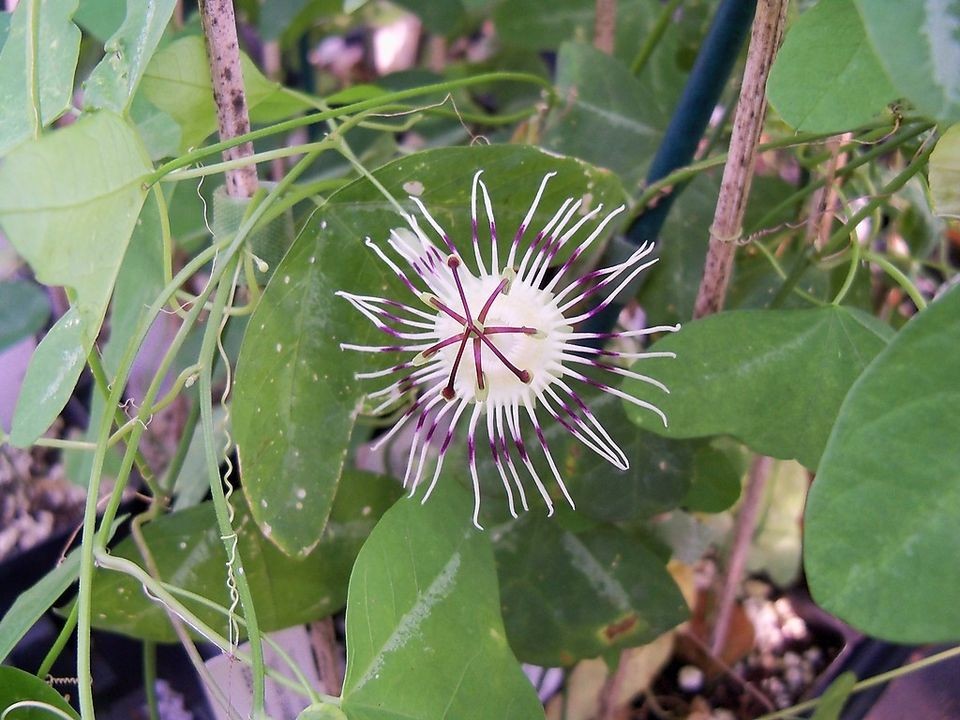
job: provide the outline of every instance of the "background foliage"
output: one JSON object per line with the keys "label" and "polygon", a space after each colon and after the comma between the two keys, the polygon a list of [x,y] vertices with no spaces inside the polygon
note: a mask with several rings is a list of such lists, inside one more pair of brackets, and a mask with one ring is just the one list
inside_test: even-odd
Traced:
{"label": "background foliage", "polygon": [[[544,712],[519,663],[569,667],[601,655],[615,667],[621,651],[661,641],[702,606],[690,569],[706,553],[722,564],[741,481],[756,454],[800,462],[780,467],[769,523],[756,537],[750,571],[788,587],[800,568],[798,500],[811,488],[803,517],[803,569],[814,601],[845,622],[877,638],[916,643],[960,641],[960,533],[959,376],[960,291],[957,287],[960,150],[960,10],[952,3],[821,0],[790,5],[790,24],[767,83],[768,117],[724,313],[692,321],[743,62],[723,88],[696,156],[655,175],[653,157],[672,153],[670,127],[684,123],[682,89],[705,71],[695,63],[725,2],[619,0],[610,54],[593,43],[596,3],[578,0],[349,3],[297,0],[237,1],[244,49],[242,65],[262,188],[243,202],[225,196],[204,38],[190,3],[23,0],[0,23],[0,221],[7,243],[0,283],[0,351],[39,335],[4,440],[14,447],[61,447],[72,479],[88,492],[80,546],[0,619],[0,660],[8,655],[40,615],[79,580],[62,637],[76,633],[80,710],[91,720],[90,633],[94,626],[155,643],[203,639],[230,653],[248,636],[256,713],[262,711],[262,633],[345,612],[346,675],[341,695],[299,686],[311,706],[301,718],[532,718]],[[390,295],[402,289],[361,241],[383,242],[414,191],[460,243],[469,236],[469,178],[482,167],[502,229],[518,226],[544,173],[557,171],[535,222],[544,221],[567,196],[630,206],[601,260],[616,258],[643,222],[671,207],[657,232],[659,263],[634,287],[619,322],[685,325],[651,345],[678,358],[642,360],[642,369],[672,389],[662,404],[670,426],[606,395],[587,400],[630,457],[631,470],[620,474],[555,426],[545,431],[578,505],[547,520],[541,506],[514,521],[496,492],[497,471],[482,459],[487,533],[469,527],[463,455],[447,463],[437,496],[424,506],[397,497],[398,442],[376,456],[368,442],[395,418],[364,415],[362,385],[353,378],[367,359],[341,353],[339,342],[373,343],[376,335],[334,291]],[[340,58],[406,17],[421,23],[425,49],[403,68],[325,61],[323,46]],[[34,676],[4,667],[0,709],[29,698],[76,714]],[[112,540],[124,488],[137,488],[149,500],[122,540]],[[168,453],[150,455],[150,424],[179,407]],[[67,429],[59,419],[73,397],[89,408],[89,427]],[[853,683],[843,679],[828,700],[838,713]]]}

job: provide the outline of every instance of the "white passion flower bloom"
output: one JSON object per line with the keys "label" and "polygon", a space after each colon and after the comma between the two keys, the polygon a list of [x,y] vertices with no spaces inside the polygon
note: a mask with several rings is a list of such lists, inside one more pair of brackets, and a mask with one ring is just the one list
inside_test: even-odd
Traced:
{"label": "white passion flower bloom", "polygon": [[[644,243],[622,263],[570,278],[571,268],[625,206],[600,217],[602,205],[583,213],[581,200],[567,199],[542,229],[530,234],[530,224],[553,172],[544,177],[502,265],[498,256],[497,233],[490,197],[479,171],[474,175],[471,193],[473,268],[419,199],[411,197],[429,227],[423,228],[415,215],[403,214],[407,228],[393,229],[387,244],[409,268],[408,272],[367,237],[366,244],[394,272],[416,299],[412,303],[377,297],[337,292],[391,339],[390,345],[370,346],[343,343],[340,348],[362,352],[406,354],[405,359],[385,370],[356,374],[358,379],[392,378],[392,383],[367,395],[378,404],[372,414],[381,414],[404,398],[413,398],[398,422],[377,441],[380,446],[415,419],[415,428],[403,482],[413,496],[422,480],[431,446],[439,443],[439,455],[422,502],[428,499],[438,480],[445,455],[458,427],[466,421],[469,464],[475,499],[473,523],[479,527],[480,486],[476,463],[478,426],[485,427],[488,446],[505,491],[512,516],[516,517],[514,489],[524,510],[529,507],[514,455],[523,465],[552,515],[554,502],[533,463],[521,430],[529,421],[556,484],[571,506],[575,506],[549,449],[543,431],[543,416],[548,416],[593,451],[621,470],[628,469],[628,459],[570,384],[573,379],[657,413],[666,425],[666,416],[656,406],[581,372],[586,367],[640,380],[668,392],[659,381],[614,364],[621,360],[674,355],[670,353],[619,352],[595,347],[602,341],[677,330],[680,326],[663,326],[609,333],[576,332],[576,327],[606,307],[639,273],[657,261],[648,258],[654,246]],[[490,267],[480,257],[478,189],[489,225]],[[586,235],[557,269],[551,268],[551,260],[582,231]],[[585,300],[610,289],[604,299],[584,310]],[[434,438],[446,419],[442,441]]]}

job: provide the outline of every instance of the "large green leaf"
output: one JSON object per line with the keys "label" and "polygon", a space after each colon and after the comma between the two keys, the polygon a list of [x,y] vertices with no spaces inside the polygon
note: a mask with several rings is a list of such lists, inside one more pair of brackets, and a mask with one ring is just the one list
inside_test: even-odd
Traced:
{"label": "large green leaf", "polygon": [[43,290],[33,283],[26,281],[2,281],[0,285],[0,352],[24,338],[36,334],[46,322],[50,313],[50,304]]}
{"label": "large green leaf", "polygon": [[80,561],[79,553],[75,551],[69,554],[64,562],[54,568],[29,589],[21,593],[13,604],[0,619],[0,662],[2,662],[40,618],[77,579],[79,571]]}
{"label": "large green leaf", "polygon": [[537,696],[510,651],[501,618],[494,559],[487,535],[476,531],[467,521],[471,505],[466,493],[452,483],[443,484],[425,506],[410,500],[401,501],[384,516],[361,551],[351,576],[346,616],[347,665],[341,707],[351,720],[434,720],[441,717],[462,720],[527,720],[544,717]]}
{"label": "large green leaf", "polygon": [[960,423],[960,375],[957,371],[957,350],[960,345],[960,287],[955,287],[909,322],[867,369],[852,388],[841,409],[808,499],[804,527],[804,558],[808,581],[815,599],[824,608],[871,635],[903,643],[946,642],[960,640],[960,564],[960,443],[956,442]]}
{"label": "large green leaf", "polygon": [[697,437],[721,434],[733,435],[760,453],[784,459],[795,458],[809,468],[815,470],[844,395],[865,366],[883,348],[890,335],[889,329],[859,310],[831,306],[807,310],[724,312],[689,324],[680,331],[654,344],[654,351],[675,351],[677,358],[653,358],[635,362],[635,369],[668,385],[669,396],[635,379],[624,382],[624,390],[661,407],[670,422],[666,429],[655,414],[628,404],[627,415],[640,426],[671,437]]}
{"label": "large green leaf", "polygon": [[840,132],[872,120],[889,103],[896,99],[898,94],[889,81],[872,46],[868,41],[856,6],[848,0],[821,0],[791,26],[769,75],[767,93],[770,102],[785,121],[798,130],[814,132]]}
{"label": "large green leaf", "polygon": [[[588,517],[610,522],[630,521],[648,517],[679,507],[689,491],[696,450],[706,443],[666,438],[629,425],[621,401],[610,395],[603,395],[591,404],[591,410],[612,435],[627,457],[630,469],[620,472],[606,460],[584,446],[558,424],[552,425],[547,432],[563,438],[557,443],[551,443],[551,450],[559,462],[562,457],[566,483],[577,504],[577,510]],[[546,478],[549,468],[542,467],[542,476]]]}
{"label": "large green leaf", "polygon": [[[18,668],[0,666],[0,713],[10,720],[48,720],[53,717],[70,717],[79,720],[80,716],[58,692],[43,680]],[[7,712],[11,705],[25,701],[32,701],[32,703],[43,703],[59,710],[63,715],[55,715],[51,712],[35,705],[28,707],[23,707]]]}
{"label": "large green leaf", "polygon": [[161,38],[176,4],[176,0],[128,0],[126,17],[123,23],[104,45],[105,56],[94,69],[84,84],[84,102],[88,107],[110,109],[120,113],[126,111],[149,61]]}
{"label": "large green leaf", "polygon": [[[364,178],[336,193],[315,215],[276,270],[253,317],[238,361],[233,420],[243,470],[244,488],[258,524],[281,549],[294,555],[308,552],[322,532],[364,393],[381,387],[373,382],[357,383],[353,372],[395,364],[397,358],[341,352],[339,342],[375,344],[384,337],[334,293],[338,290],[392,297],[403,302],[418,302],[361,241],[366,235],[381,243],[404,221],[373,185]],[[405,188],[422,187],[421,199],[462,249],[470,242],[470,180],[477,168],[484,168],[504,249],[523,219],[542,177],[551,170],[559,173],[548,185],[532,223],[546,223],[565,199],[590,193],[594,202],[603,201],[610,206],[622,202],[622,190],[616,177],[574,160],[560,158],[527,146],[485,146],[431,150],[391,162],[374,175],[394,197],[405,198]],[[302,502],[307,512],[290,512],[295,502]],[[404,203],[411,213],[417,211],[411,202]]]}
{"label": "large green leaf", "polygon": [[72,292],[71,307],[38,346],[25,379],[14,418],[11,438],[16,445],[27,446],[47,429],[67,401],[100,328],[123,256],[145,197],[143,178],[152,167],[137,133],[120,116],[104,111],[83,117],[70,126],[43,137],[39,142],[24,144],[9,154],[0,170],[0,223],[14,247],[31,265],[39,280],[48,285],[68,287]]}
{"label": "large green leaf", "polygon": [[[239,495],[235,499],[236,512],[234,526],[238,539],[238,548],[254,601],[261,630],[272,631],[330,615],[344,606],[350,570],[363,542],[377,520],[400,492],[390,479],[353,471],[343,484],[323,537],[314,553],[307,559],[290,559],[263,538]],[[226,576],[227,557],[210,501],[163,517],[145,526],[143,532],[162,579],[226,607],[230,606]],[[164,610],[145,596],[136,580],[116,572],[98,571],[93,594],[94,625],[142,639],[173,643],[177,639]],[[227,635],[224,615],[187,599],[184,603],[210,626]],[[112,550],[113,554],[142,564],[139,551],[129,538]]]}
{"label": "large green leaf", "polygon": [[667,116],[658,109],[646,87],[632,75],[623,63],[587,45],[579,43],[563,43],[557,57],[557,89],[563,98],[552,115],[543,139],[544,147],[612,169],[629,181],[638,181],[643,177],[649,160],[658,147]]}
{"label": "large green leaf", "polygon": [[[181,152],[196,146],[217,129],[216,108],[213,97],[209,66],[203,39],[198,36],[186,36],[171,43],[153,55],[144,73],[141,88],[147,99],[160,110],[172,117],[181,128],[180,146]],[[252,122],[272,122],[294,114],[308,107],[301,98],[289,92],[279,84],[268,80],[245,54],[241,54],[241,66],[248,105]]]}
{"label": "large green leaf", "polygon": [[70,106],[81,33],[71,20],[79,0],[59,0],[55,3],[38,0],[23,0],[13,13],[6,41],[0,53],[0,156],[29,137],[38,137],[42,128],[60,116]]}
{"label": "large green leaf", "polygon": [[921,111],[938,120],[953,121],[960,119],[960,32],[960,6],[951,0],[919,0],[892,3],[887,0],[855,0],[869,39],[894,86],[900,94],[908,99]]}
{"label": "large green leaf", "polygon": [[661,559],[630,535],[609,525],[575,533],[560,527],[556,520],[529,513],[506,530],[493,532],[501,589],[502,610],[510,644],[520,660],[546,666],[565,665],[615,649],[645,644],[686,619],[687,609],[683,597]]}

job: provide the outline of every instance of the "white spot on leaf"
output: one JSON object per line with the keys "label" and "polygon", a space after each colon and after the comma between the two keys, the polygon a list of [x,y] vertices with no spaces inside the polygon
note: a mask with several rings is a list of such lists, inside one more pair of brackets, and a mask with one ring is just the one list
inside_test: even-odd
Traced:
{"label": "white spot on leaf", "polygon": [[419,197],[424,192],[424,186],[422,182],[414,180],[408,181],[403,184],[403,190],[410,195]]}

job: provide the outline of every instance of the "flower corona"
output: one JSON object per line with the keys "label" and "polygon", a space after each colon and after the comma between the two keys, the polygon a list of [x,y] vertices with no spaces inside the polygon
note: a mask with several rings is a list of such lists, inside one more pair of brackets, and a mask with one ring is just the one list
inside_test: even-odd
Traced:
{"label": "flower corona", "polygon": [[[358,379],[390,378],[393,382],[366,395],[376,405],[371,412],[379,415],[409,397],[410,403],[396,424],[376,442],[383,444],[413,420],[413,435],[403,482],[413,496],[424,478],[431,447],[439,446],[439,454],[423,502],[431,495],[457,428],[466,421],[469,466],[474,493],[473,523],[479,528],[480,482],[477,467],[477,429],[485,428],[488,449],[505,491],[511,515],[517,517],[515,492],[524,511],[528,509],[527,495],[514,456],[525,469],[552,515],[553,501],[524,441],[523,427],[529,423],[552,476],[568,504],[575,506],[545,439],[542,422],[544,414],[621,471],[629,468],[626,456],[568,381],[575,380],[655,412],[666,425],[666,416],[655,406],[581,371],[590,368],[643,381],[667,393],[667,388],[656,380],[621,366],[618,361],[674,355],[662,352],[624,352],[596,347],[605,341],[676,330],[680,326],[661,326],[611,333],[577,332],[575,328],[603,310],[639,273],[656,262],[649,242],[635,249],[625,261],[571,279],[575,264],[625,206],[601,216],[602,204],[586,212],[583,199],[568,198],[541,229],[532,234],[530,226],[553,172],[543,178],[502,264],[498,255],[497,232],[489,191],[477,171],[471,189],[473,268],[469,266],[448,235],[418,197],[411,197],[426,223],[426,230],[415,215],[404,213],[405,227],[392,230],[387,244],[412,272],[408,272],[367,237],[366,243],[415,297],[412,303],[341,291],[337,292],[391,339],[392,344],[381,347],[341,343],[343,349],[365,352],[408,354],[399,363],[383,370],[356,374]],[[481,254],[479,205],[482,201],[490,239],[489,266]],[[606,291],[605,298],[586,307],[585,301]],[[573,247],[561,263],[554,263],[568,245]],[[574,239],[580,233],[586,235],[577,245]]]}

